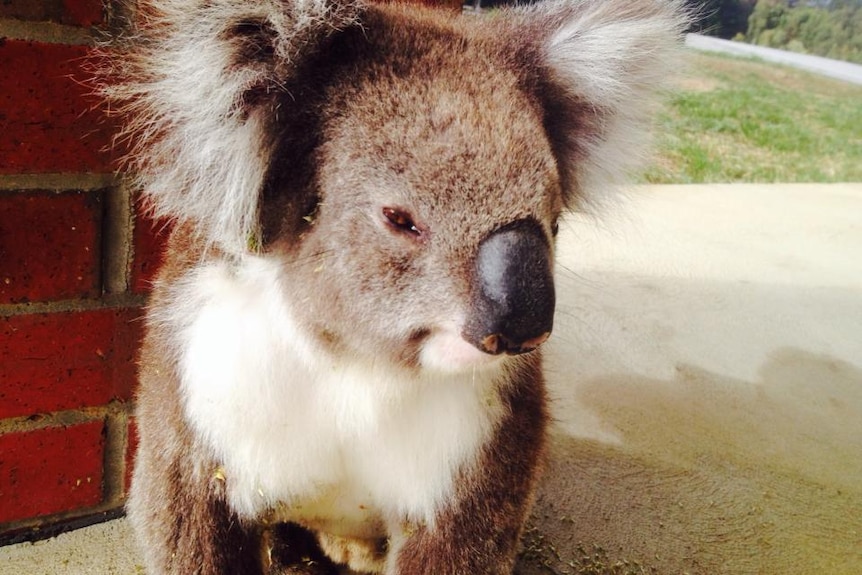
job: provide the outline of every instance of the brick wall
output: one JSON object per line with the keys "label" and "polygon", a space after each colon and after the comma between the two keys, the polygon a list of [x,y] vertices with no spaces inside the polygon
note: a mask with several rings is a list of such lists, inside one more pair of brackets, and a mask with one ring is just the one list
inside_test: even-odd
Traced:
{"label": "brick wall", "polygon": [[149,222],[140,216],[129,193],[115,177],[110,126],[87,85],[86,58],[91,52],[91,27],[108,25],[111,13],[99,0],[0,0],[0,544],[44,536],[57,531],[118,515],[124,500],[133,441],[129,429],[136,370],[134,360],[140,338],[142,306],[162,242]]}

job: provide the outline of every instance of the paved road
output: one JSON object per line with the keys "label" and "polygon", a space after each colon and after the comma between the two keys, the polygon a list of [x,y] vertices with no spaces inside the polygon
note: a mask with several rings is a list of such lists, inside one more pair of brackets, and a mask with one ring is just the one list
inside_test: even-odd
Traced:
{"label": "paved road", "polygon": [[779,63],[837,79],[857,84],[862,84],[862,66],[846,62],[810,55],[797,53],[743,43],[730,41],[696,34],[688,34],[686,38],[686,45],[694,49],[746,56],[752,56],[771,62]]}

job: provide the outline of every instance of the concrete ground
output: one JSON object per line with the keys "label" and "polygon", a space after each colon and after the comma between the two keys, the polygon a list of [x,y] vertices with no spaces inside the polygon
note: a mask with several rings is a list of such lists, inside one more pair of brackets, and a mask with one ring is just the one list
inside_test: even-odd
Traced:
{"label": "concrete ground", "polygon": [[[547,573],[857,574],[862,572],[862,184],[839,185],[721,185],[640,187],[602,217],[572,217],[560,231],[557,328],[546,349],[555,423],[550,461],[525,542],[527,550],[518,570],[524,575]],[[0,575],[141,573],[126,522],[116,520],[39,543],[0,548]]]}

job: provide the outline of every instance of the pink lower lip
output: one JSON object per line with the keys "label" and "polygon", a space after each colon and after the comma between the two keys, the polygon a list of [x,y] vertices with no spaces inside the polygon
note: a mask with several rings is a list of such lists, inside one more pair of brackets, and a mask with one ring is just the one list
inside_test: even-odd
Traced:
{"label": "pink lower lip", "polygon": [[499,360],[500,356],[494,356],[480,350],[465,340],[453,330],[446,330],[433,333],[423,342],[423,364],[427,367],[456,371],[474,368],[491,364]]}

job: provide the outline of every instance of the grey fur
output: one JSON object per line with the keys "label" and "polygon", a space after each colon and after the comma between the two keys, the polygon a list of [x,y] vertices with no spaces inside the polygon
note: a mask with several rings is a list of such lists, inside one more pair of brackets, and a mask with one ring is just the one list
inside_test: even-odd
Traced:
{"label": "grey fur", "polygon": [[[141,0],[136,21],[116,56],[118,81],[107,91],[127,118],[126,135],[133,143],[130,164],[155,214],[175,221],[168,252],[151,301],[142,360],[138,414],[140,445],[128,510],[153,574],[335,573],[337,563],[389,575],[511,574],[516,545],[541,465],[547,419],[540,349],[487,362],[461,339],[465,319],[486,311],[477,302],[476,254],[487,238],[514,225],[542,252],[535,265],[552,265],[554,227],[563,210],[601,196],[640,159],[656,98],[670,70],[686,16],[678,0],[555,1],[486,18],[465,18],[419,8],[322,0]],[[364,479],[343,478],[333,462],[322,466],[333,485],[284,479],[297,469],[318,470],[315,461],[283,459],[307,443],[344,459],[346,468],[372,474],[345,447],[354,443],[385,463],[389,441],[413,441],[418,448],[404,457],[435,458],[427,484],[415,487],[429,499],[417,502],[397,487],[398,465],[381,470],[381,482],[394,485],[391,502]],[[367,487],[371,510],[368,528],[340,528],[336,516],[306,514],[298,501],[310,493],[338,499],[340,485]],[[449,442],[429,436],[426,454],[408,421],[378,445],[366,439],[424,401],[444,429],[463,424],[467,436]],[[361,409],[341,402],[367,398],[372,418],[347,423],[360,431],[331,435],[323,426],[343,424],[325,408],[318,418],[293,404],[285,388],[335,400],[334,410],[350,420]],[[279,416],[302,427],[301,435],[256,436],[263,420],[281,428]],[[448,422],[447,401],[463,396],[478,407]],[[267,440],[245,452],[237,446],[255,436]],[[417,410],[417,429],[436,430]],[[244,421],[233,422],[226,390]],[[259,399],[249,410],[241,406],[246,395]],[[237,381],[223,374],[239,364]],[[343,397],[327,388],[344,383]]]}

